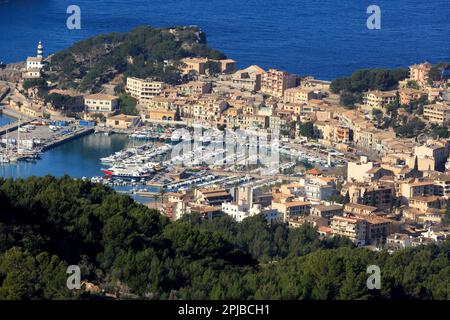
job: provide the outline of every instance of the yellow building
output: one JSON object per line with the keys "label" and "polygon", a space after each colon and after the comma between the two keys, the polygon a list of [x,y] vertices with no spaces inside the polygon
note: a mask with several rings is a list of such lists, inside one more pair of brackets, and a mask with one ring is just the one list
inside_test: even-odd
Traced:
{"label": "yellow building", "polygon": [[232,82],[234,87],[240,88],[251,91],[259,91],[261,88],[262,75],[266,72],[263,69],[255,65],[253,65],[245,69],[238,71],[232,75]]}
{"label": "yellow building", "polygon": [[434,185],[433,181],[410,181],[408,182],[404,182],[400,184],[399,190],[401,197],[403,203],[407,204],[411,198],[424,197],[434,196]]}
{"label": "yellow building", "polygon": [[314,91],[313,89],[297,87],[296,88],[292,88],[285,90],[284,95],[284,102],[286,103],[301,104],[306,103],[314,98]]}
{"label": "yellow building", "polygon": [[199,75],[205,75],[206,73],[207,68],[207,64],[209,60],[208,58],[199,58],[193,57],[195,58],[185,58],[181,60],[182,65],[181,69],[181,73],[183,74],[187,74],[191,72],[195,72]]}
{"label": "yellow building", "polygon": [[407,105],[413,101],[414,100],[418,100],[423,97],[427,97],[428,96],[428,92],[424,90],[413,89],[409,88],[401,88],[400,91],[400,103],[403,105]]}
{"label": "yellow building", "polygon": [[85,111],[89,113],[111,113],[115,111],[119,108],[119,100],[117,97],[110,95],[100,93],[96,94],[93,94],[85,96],[84,99]]}
{"label": "yellow building", "polygon": [[149,110],[146,115],[146,120],[150,120],[167,121],[174,121],[175,119],[176,111],[172,110],[154,109],[153,110]]}
{"label": "yellow building", "polygon": [[367,92],[364,96],[364,104],[369,107],[372,108],[376,108],[381,109],[385,107],[396,100],[396,92],[394,91],[384,91],[374,90],[376,91],[371,91]]}
{"label": "yellow building", "polygon": [[447,123],[450,119],[450,106],[448,103],[442,102],[437,102],[436,104],[426,105],[423,108],[423,114],[424,118],[428,120],[429,122],[434,123],[439,125],[443,125]]}
{"label": "yellow building", "polygon": [[107,117],[107,121],[106,123],[109,127],[117,129],[127,129],[136,125],[139,121],[140,117],[138,116],[133,116],[121,114],[118,115]]}
{"label": "yellow building", "polygon": [[151,79],[141,79],[133,77],[128,77],[127,79],[126,92],[130,94],[133,98],[137,99],[141,103],[142,103],[152,98],[152,97],[159,96],[162,92],[165,87],[164,82],[159,81],[155,81]]}
{"label": "yellow building", "polygon": [[20,106],[20,112],[30,117],[35,118],[43,117],[43,109],[39,107],[34,106],[30,106],[26,104],[24,104]]}
{"label": "yellow building", "polygon": [[280,216],[282,216],[284,222],[287,222],[290,217],[296,216],[308,213],[311,205],[309,202],[307,202],[296,200],[291,200],[282,198],[278,201],[272,201],[272,208],[278,210]]}

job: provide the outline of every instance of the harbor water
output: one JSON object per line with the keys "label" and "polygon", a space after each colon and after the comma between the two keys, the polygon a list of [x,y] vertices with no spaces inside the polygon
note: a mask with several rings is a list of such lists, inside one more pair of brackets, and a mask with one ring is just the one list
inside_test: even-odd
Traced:
{"label": "harbor water", "polygon": [[12,118],[3,114],[0,111],[0,127],[4,126],[5,125],[9,124],[15,121],[16,120]]}

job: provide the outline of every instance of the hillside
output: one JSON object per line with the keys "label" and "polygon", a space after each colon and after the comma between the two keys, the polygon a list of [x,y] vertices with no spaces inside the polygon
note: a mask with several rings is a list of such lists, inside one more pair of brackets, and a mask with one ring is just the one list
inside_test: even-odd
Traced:
{"label": "hillside", "polygon": [[[146,77],[153,77],[172,84],[179,82],[181,78],[176,67],[182,58],[200,56],[212,58],[225,58],[224,54],[207,46],[205,34],[197,27],[182,27],[158,29],[147,26],[143,26],[126,33],[114,33],[96,36],[86,40],[76,43],[69,48],[53,55],[47,69],[49,79],[57,83],[61,88],[77,88],[83,91],[97,91],[101,85],[111,80],[120,73],[127,76]],[[169,66],[165,65],[164,61],[169,62]]]}
{"label": "hillside", "polygon": [[[309,227],[290,229],[284,224],[269,225],[258,215],[239,224],[226,217],[205,221],[195,216],[188,217],[183,221],[172,223],[158,213],[136,203],[128,196],[116,194],[112,189],[67,177],[59,178],[47,177],[0,181],[0,299],[89,299],[95,297],[81,292],[69,291],[66,286],[66,269],[68,265],[80,265],[82,278],[99,285],[109,293],[116,293],[121,298],[152,299],[380,299],[450,299],[450,242],[401,251],[391,255],[354,248],[347,240],[339,238],[320,240],[315,230]],[[366,267],[373,264],[381,266],[382,286],[380,291],[369,291],[366,286]]]}

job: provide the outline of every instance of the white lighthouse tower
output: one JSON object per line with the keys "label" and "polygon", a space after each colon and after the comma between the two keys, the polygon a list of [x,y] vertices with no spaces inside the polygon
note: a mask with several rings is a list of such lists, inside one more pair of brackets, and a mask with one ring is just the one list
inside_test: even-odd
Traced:
{"label": "white lighthouse tower", "polygon": [[41,78],[42,74],[42,69],[44,65],[43,56],[43,46],[41,41],[39,41],[37,48],[37,56],[35,57],[28,57],[26,63],[26,67],[25,72],[21,75],[25,79],[36,79]]}
{"label": "white lighthouse tower", "polygon": [[43,58],[43,45],[41,41],[39,41],[37,49],[37,57],[39,58]]}

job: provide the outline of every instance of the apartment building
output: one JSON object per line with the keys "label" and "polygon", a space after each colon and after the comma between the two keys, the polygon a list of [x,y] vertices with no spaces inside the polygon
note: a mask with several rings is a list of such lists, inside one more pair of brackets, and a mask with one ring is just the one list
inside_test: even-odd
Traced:
{"label": "apartment building", "polygon": [[229,202],[233,199],[230,194],[226,189],[220,188],[203,188],[199,189],[195,189],[194,194],[195,202],[199,204],[204,204],[212,206],[221,206],[225,202]]}
{"label": "apartment building", "polygon": [[393,204],[394,200],[395,192],[395,188],[396,187],[380,183],[349,183],[345,188],[348,195],[351,203],[354,204],[368,205],[376,208],[380,210],[386,210],[391,208]]}
{"label": "apartment building", "polygon": [[423,213],[427,212],[431,209],[440,209],[441,207],[445,207],[445,203],[444,199],[438,196],[416,196],[418,197],[413,197],[409,199],[409,204],[408,204],[410,208],[414,208]]}
{"label": "apartment building", "polygon": [[435,187],[433,181],[425,180],[419,181],[421,180],[410,180],[412,181],[407,181],[400,183],[399,187],[399,191],[401,198],[403,204],[408,204],[410,199],[412,198],[433,196]]}
{"label": "apartment building", "polygon": [[366,92],[363,99],[364,104],[370,108],[373,108],[382,109],[391,103],[395,102],[396,96],[396,91],[382,91],[377,90],[373,91]]}
{"label": "apartment building", "polygon": [[263,208],[259,205],[255,205],[251,206],[249,204],[245,203],[227,202],[229,203],[222,203],[222,212],[228,215],[238,222],[242,222],[246,218],[261,214],[263,215],[268,222],[272,222],[278,220],[278,212],[276,209],[268,208]]}
{"label": "apartment building", "polygon": [[429,73],[432,67],[431,63],[426,62],[421,64],[416,64],[409,67],[410,71],[409,76],[410,80],[413,80],[419,82],[417,83],[426,84],[428,81],[429,77]]}
{"label": "apartment building", "polygon": [[212,86],[211,82],[196,81],[193,81],[177,86],[177,92],[182,95],[188,96],[193,95],[197,95],[210,94],[212,91]]}
{"label": "apartment building", "polygon": [[298,87],[294,87],[296,88],[291,88],[284,91],[284,103],[301,104],[306,103],[311,100],[315,98],[314,90],[313,89]]}
{"label": "apartment building", "polygon": [[221,73],[224,74],[231,74],[235,72],[236,70],[236,61],[231,59],[223,59],[219,60],[214,60],[218,65]]}
{"label": "apartment building", "polygon": [[310,211],[310,215],[329,219],[334,216],[342,216],[343,214],[343,206],[339,205],[313,205]]}
{"label": "apartment building", "polygon": [[127,77],[126,92],[130,94],[131,96],[139,101],[139,103],[145,103],[151,99],[152,97],[159,96],[162,92],[165,87],[164,82],[159,81],[155,81],[152,79],[141,79],[133,77]]}
{"label": "apartment building", "polygon": [[389,235],[388,234],[386,241],[386,248],[392,250],[399,250],[407,248],[412,246],[412,237],[406,234],[398,233],[394,233]]}
{"label": "apartment building", "polygon": [[379,166],[380,165],[374,163],[374,162],[368,160],[368,158],[364,156],[360,156],[360,161],[354,162],[348,162],[347,165],[347,182],[363,182],[368,180],[368,172],[375,167]]}
{"label": "apartment building", "polygon": [[378,208],[376,207],[365,205],[354,203],[349,203],[344,206],[344,212],[347,214],[355,215],[366,216],[376,215],[378,211]]}
{"label": "apartment building", "polygon": [[306,180],[304,189],[305,195],[309,200],[316,201],[328,200],[332,196],[336,194],[336,188],[335,184],[334,179],[329,178],[325,177],[315,177],[317,178],[308,179]]}
{"label": "apartment building", "polygon": [[85,111],[89,113],[112,113],[119,109],[119,101],[118,97],[110,95],[98,93],[99,94],[93,94],[85,96],[84,99]]}
{"label": "apartment building", "polygon": [[255,65],[253,65],[245,69],[238,71],[232,75],[232,83],[234,87],[246,90],[253,91],[257,91],[261,90],[261,85],[262,77],[265,72],[263,69]]}
{"label": "apartment building", "polygon": [[440,174],[439,176],[435,177],[434,178],[434,184],[435,188],[434,189],[435,195],[440,196],[450,197],[450,176],[446,174]]}
{"label": "apartment building", "polygon": [[366,244],[367,232],[367,224],[366,220],[359,218],[347,216],[333,216],[330,221],[330,225],[333,235],[338,236],[347,237],[357,245],[362,246]]}
{"label": "apartment building", "polygon": [[270,70],[263,74],[261,87],[261,91],[266,94],[272,96],[282,98],[284,95],[285,90],[292,88],[296,86],[296,76],[291,74],[287,72],[274,69],[270,69]]}
{"label": "apartment building", "polygon": [[367,216],[369,217],[364,217],[366,224],[367,229],[366,232],[366,243],[375,245],[380,246],[386,243],[387,236],[391,233],[391,229],[392,221],[388,219],[381,217],[371,216]]}
{"label": "apartment building", "polygon": [[181,73],[183,74],[187,74],[191,72],[194,72],[199,75],[205,75],[206,73],[207,68],[207,64],[210,60],[207,58],[201,58],[194,57],[190,58],[185,58],[181,60],[182,65],[181,69]]}
{"label": "apartment building", "polygon": [[437,143],[429,141],[430,143],[420,146],[416,146],[414,149],[414,155],[417,159],[417,165],[419,171],[428,171],[432,170],[437,171],[445,171],[445,164],[449,156],[449,148],[447,144]]}
{"label": "apartment building", "polygon": [[280,216],[283,222],[287,222],[290,217],[297,216],[308,213],[310,208],[311,203],[298,200],[283,199],[276,201],[272,201],[272,208],[278,210]]}
{"label": "apartment building", "polygon": [[450,104],[447,102],[436,102],[438,103],[427,105],[426,104],[423,108],[423,114],[424,118],[428,120],[429,122],[434,123],[440,125],[444,125],[449,122],[450,118]]}
{"label": "apartment building", "polygon": [[427,97],[428,95],[427,91],[423,90],[408,88],[401,88],[400,91],[400,103],[403,105],[407,105],[413,101],[414,100],[418,100],[422,98],[423,97]]}

